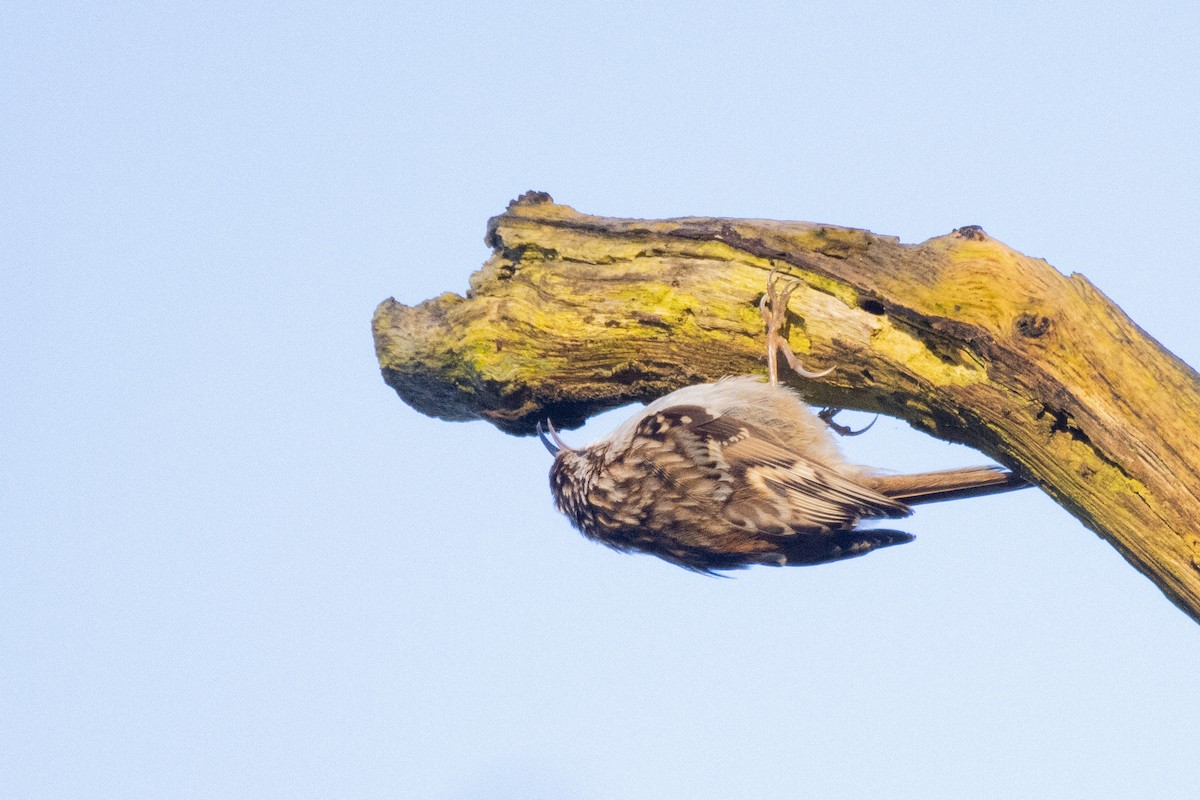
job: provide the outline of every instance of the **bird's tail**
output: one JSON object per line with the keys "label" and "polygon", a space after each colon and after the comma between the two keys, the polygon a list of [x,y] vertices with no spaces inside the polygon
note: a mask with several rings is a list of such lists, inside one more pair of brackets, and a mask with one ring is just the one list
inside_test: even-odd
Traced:
{"label": "bird's tail", "polygon": [[1023,488],[1030,485],[1027,481],[1014,473],[998,467],[984,466],[905,475],[876,475],[871,478],[875,490],[886,496],[910,505],[993,494]]}

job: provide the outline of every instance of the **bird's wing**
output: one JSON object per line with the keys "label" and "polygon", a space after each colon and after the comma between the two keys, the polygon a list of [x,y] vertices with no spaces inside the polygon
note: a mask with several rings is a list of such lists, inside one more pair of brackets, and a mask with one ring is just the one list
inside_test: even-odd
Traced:
{"label": "bird's wing", "polygon": [[643,419],[635,435],[649,437],[661,445],[650,450],[656,455],[647,465],[680,492],[708,503],[718,501],[722,518],[739,529],[773,535],[828,531],[850,528],[862,518],[903,517],[911,513],[908,507],[877,492],[796,451],[753,424],[694,405],[667,406]]}

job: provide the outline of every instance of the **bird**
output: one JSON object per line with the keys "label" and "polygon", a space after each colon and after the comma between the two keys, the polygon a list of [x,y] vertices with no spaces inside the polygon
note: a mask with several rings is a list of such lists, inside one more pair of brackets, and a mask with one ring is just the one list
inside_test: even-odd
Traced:
{"label": "bird", "polygon": [[648,553],[694,572],[713,574],[754,565],[795,566],[835,562],[914,540],[912,533],[859,526],[866,520],[903,518],[911,514],[913,505],[1014,490],[1030,485],[1020,475],[993,465],[896,475],[848,462],[841,454],[829,428],[845,433],[827,414],[814,415],[798,392],[778,382],[775,353],[779,349],[794,370],[808,377],[827,375],[806,370],[778,335],[794,285],[777,292],[773,273],[760,305],[767,327],[769,380],[748,374],[684,387],[651,402],[601,439],[580,449],[568,446],[551,423],[536,426],[541,441],[554,456],[549,482],[556,506],[584,536],[619,551]]}

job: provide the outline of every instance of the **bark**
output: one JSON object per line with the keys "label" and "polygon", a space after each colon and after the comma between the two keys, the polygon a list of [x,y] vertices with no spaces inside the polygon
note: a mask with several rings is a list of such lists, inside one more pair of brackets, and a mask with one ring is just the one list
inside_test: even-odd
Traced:
{"label": "bark", "polygon": [[791,378],[811,402],[894,415],[941,439],[968,444],[1021,472],[1117,549],[1193,619],[1200,621],[1200,479],[1193,465],[1200,463],[1200,395],[1197,374],[1154,340],[1081,275],[1064,276],[1041,259],[1028,258],[970,226],[913,246],[862,230],[798,222],[693,218],[650,221],[586,216],[539,193],[528,193],[489,223],[487,241],[494,254],[472,278],[466,298],[447,293],[411,308],[390,299],[380,305],[373,320],[376,349],[385,380],[416,410],[448,420],[486,419],[508,433],[528,434],[540,418],[571,428],[602,409],[659,396],[684,385],[765,370],[764,335],[757,305],[773,268],[802,282],[790,301],[788,338],[809,369],[837,368],[816,382]]}

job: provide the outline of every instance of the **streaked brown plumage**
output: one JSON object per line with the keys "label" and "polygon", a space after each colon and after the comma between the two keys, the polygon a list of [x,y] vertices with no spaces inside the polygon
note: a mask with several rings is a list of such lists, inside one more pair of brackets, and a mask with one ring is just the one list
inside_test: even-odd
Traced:
{"label": "streaked brown plumage", "polygon": [[856,528],[862,520],[908,516],[914,504],[1010,490],[1027,485],[1018,476],[995,467],[980,467],[911,475],[887,476],[843,460],[825,423],[812,413],[793,390],[752,377],[734,377],[713,383],[686,387],[655,401],[601,440],[581,449],[567,448],[557,436],[541,438],[556,456],[549,476],[556,505],[584,535],[621,551],[644,551],[694,571],[711,572],[758,564],[779,565],[819,564],[865,554],[873,549],[911,541],[912,535],[898,531]]}

